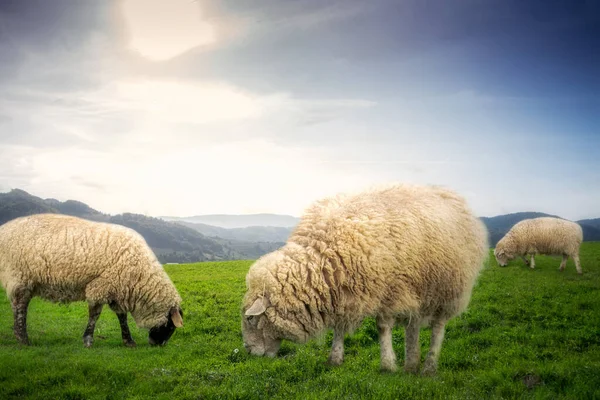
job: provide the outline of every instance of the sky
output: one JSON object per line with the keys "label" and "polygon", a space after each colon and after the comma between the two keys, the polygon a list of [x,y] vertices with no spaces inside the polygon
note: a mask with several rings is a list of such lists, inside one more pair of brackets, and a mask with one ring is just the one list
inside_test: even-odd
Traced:
{"label": "sky", "polygon": [[353,192],[381,184],[397,182],[444,185],[464,195],[480,217],[523,211],[542,211],[571,219],[600,218],[600,0],[505,0],[245,0],[1,0],[0,9],[0,193],[17,187],[44,198],[76,199],[106,213],[132,212],[155,216],[184,216],[208,214],[278,213],[299,216],[312,201],[341,192]]}

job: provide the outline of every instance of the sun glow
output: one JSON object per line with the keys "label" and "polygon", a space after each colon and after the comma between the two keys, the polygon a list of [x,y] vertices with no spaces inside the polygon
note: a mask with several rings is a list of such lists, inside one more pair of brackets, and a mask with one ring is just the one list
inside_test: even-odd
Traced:
{"label": "sun glow", "polygon": [[125,0],[122,6],[123,13],[129,33],[129,47],[151,61],[164,61],[175,57],[195,47],[208,45],[216,42],[216,36],[214,26],[204,20],[201,10],[197,2],[186,0]]}

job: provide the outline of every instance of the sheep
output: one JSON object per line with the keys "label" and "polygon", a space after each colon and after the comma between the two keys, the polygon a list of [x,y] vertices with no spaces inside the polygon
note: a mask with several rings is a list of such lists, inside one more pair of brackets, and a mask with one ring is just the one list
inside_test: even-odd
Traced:
{"label": "sheep", "polygon": [[446,322],[465,310],[470,300],[472,288],[488,254],[487,230],[481,221],[472,214],[464,199],[451,191],[440,187],[397,184],[352,195],[340,195],[319,201],[309,207],[283,247],[258,259],[249,269],[246,279],[247,290],[242,305],[242,330],[245,348],[253,355],[275,357],[283,338],[301,343],[333,327],[334,335],[328,364],[341,365],[344,357],[344,335],[357,327],[365,317],[375,316],[379,334],[382,370],[396,371],[396,357],[392,347],[392,329],[397,321],[406,326],[405,370],[410,373],[418,373],[420,361],[419,334],[421,326],[432,325],[431,347],[421,370],[423,375],[435,375]]}
{"label": "sheep", "polygon": [[[526,264],[535,269],[535,254],[556,255],[562,255],[562,261],[559,267],[560,272],[564,271],[568,258],[573,257],[578,275],[582,273],[579,257],[579,249],[583,239],[583,234],[581,226],[574,222],[554,217],[542,217],[523,220],[514,225],[509,231],[497,244],[494,251],[495,258],[499,266],[504,267],[511,260],[518,256],[522,258]],[[531,262],[525,257],[530,256]]]}
{"label": "sheep", "polygon": [[95,324],[105,303],[117,314],[121,329],[123,343],[129,347],[135,347],[127,322],[127,312],[131,313],[138,327],[149,328],[149,345],[165,345],[176,328],[183,326],[181,300],[178,292],[145,240],[135,231],[120,225],[90,221],[70,216],[54,214],[39,214],[15,219],[0,226],[0,281],[11,303],[14,316],[14,333],[20,344],[29,345],[26,323],[28,305],[32,297],[37,296],[50,301],[68,303],[76,301],[88,301],[89,320],[83,336],[84,346],[92,347]]}

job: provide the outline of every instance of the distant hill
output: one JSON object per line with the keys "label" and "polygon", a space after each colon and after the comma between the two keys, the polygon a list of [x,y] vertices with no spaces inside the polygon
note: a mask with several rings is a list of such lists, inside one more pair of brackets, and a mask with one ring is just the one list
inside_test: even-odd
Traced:
{"label": "distant hill", "polygon": [[137,214],[126,213],[113,216],[98,211],[79,201],[69,200],[62,202],[55,199],[43,199],[32,195],[22,190],[14,189],[7,193],[0,193],[0,225],[18,217],[42,213],[53,213],[70,215],[96,221],[109,222],[126,226],[135,230],[142,235],[156,254],[161,262],[191,262],[211,260],[254,259],[281,246],[280,241],[258,241],[230,240],[211,238],[194,229],[179,224]]}
{"label": "distant hill", "polygon": [[7,193],[0,193],[0,225],[13,219],[23,216],[42,213],[59,213],[58,209],[54,207],[51,202],[46,203],[43,199],[30,195],[25,191],[18,189],[14,189]]}
{"label": "distant hill", "polygon": [[225,215],[227,214],[216,214],[214,215],[203,215],[187,217],[159,217],[165,220],[209,225],[217,227],[229,229],[261,226],[266,227],[294,227],[299,222],[299,218],[287,215],[269,214]]}
{"label": "distant hill", "polygon": [[199,232],[207,236],[240,241],[261,242],[286,242],[293,228],[289,227],[261,226],[254,226],[242,228],[234,228],[228,229],[205,224],[185,222],[186,221],[177,221],[176,223],[186,226]]}
{"label": "distant hill", "polygon": [[600,241],[600,218],[595,219],[587,219],[576,221],[582,226],[584,237],[584,241]]}
{"label": "distant hill", "polygon": [[[536,212],[520,212],[511,214],[501,215],[493,217],[481,217],[481,219],[487,227],[490,235],[490,244],[493,248],[501,238],[517,223],[525,219],[544,217],[552,217],[561,218],[559,216]],[[600,241],[600,218],[598,219],[593,219],[574,221],[581,225],[584,236],[584,241]]]}
{"label": "distant hill", "polygon": [[[112,216],[93,209],[86,204],[75,200],[59,201],[55,199],[43,199],[32,195],[22,190],[14,189],[7,193],[0,193],[0,225],[12,219],[27,215],[42,213],[57,213],[71,215],[92,220],[115,223],[127,226],[139,232],[143,236],[162,262],[190,262],[212,260],[255,259],[284,245],[299,219],[291,216],[272,214],[232,215],[209,215],[181,218],[169,217],[172,221],[165,221],[168,217],[157,218],[127,213]],[[481,218],[487,227],[490,234],[490,244],[492,248],[508,232],[513,225],[524,219],[548,216],[557,216],[536,212],[522,212],[518,213]],[[600,241],[600,218],[576,221],[582,226],[585,241]],[[197,221],[210,221],[212,224]]]}
{"label": "distant hill", "polygon": [[600,229],[600,218],[595,218],[597,219],[589,219],[579,220],[578,223],[584,225],[588,226],[593,228]]}
{"label": "distant hill", "polygon": [[32,195],[20,189],[14,189],[7,193],[0,193],[0,225],[10,220],[23,216],[42,213],[56,213],[70,215],[97,221],[109,221],[110,215],[102,213],[79,201],[69,200],[62,202],[55,199],[43,199]]}

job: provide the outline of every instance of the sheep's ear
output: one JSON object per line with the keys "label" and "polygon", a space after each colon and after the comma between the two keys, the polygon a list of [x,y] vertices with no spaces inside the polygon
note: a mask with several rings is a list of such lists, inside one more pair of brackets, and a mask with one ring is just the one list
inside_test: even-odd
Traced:
{"label": "sheep's ear", "polygon": [[180,312],[178,308],[172,308],[170,314],[171,319],[175,327],[179,328],[183,327],[183,320]]}
{"label": "sheep's ear", "polygon": [[256,300],[253,304],[245,313],[246,316],[255,316],[263,314],[268,306],[270,305],[270,301],[266,298],[262,298],[260,297],[256,299]]}

